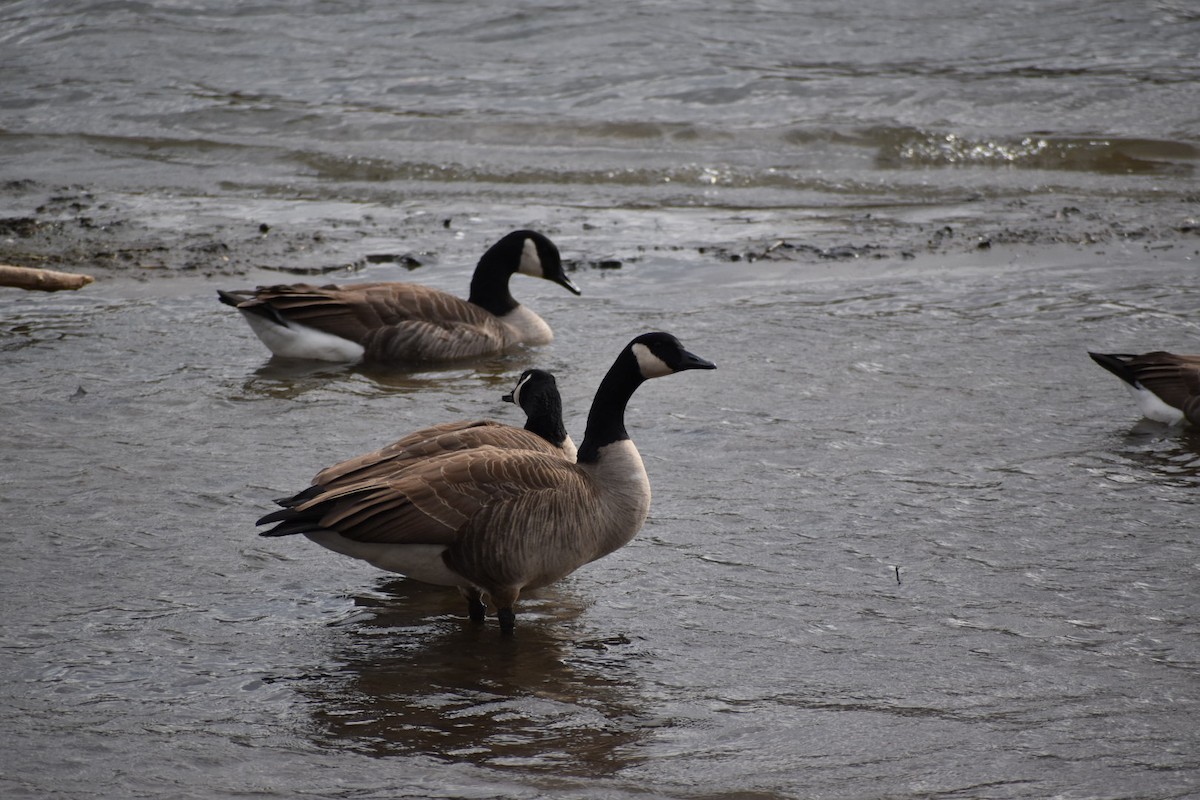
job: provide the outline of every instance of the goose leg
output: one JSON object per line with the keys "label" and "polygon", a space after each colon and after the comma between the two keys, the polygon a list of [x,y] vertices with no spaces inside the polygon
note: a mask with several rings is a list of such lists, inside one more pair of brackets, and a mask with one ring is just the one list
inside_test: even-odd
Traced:
{"label": "goose leg", "polygon": [[486,606],[482,599],[482,593],[477,590],[460,589],[460,591],[466,599],[468,607],[468,615],[471,621],[477,623],[484,623],[486,615]]}
{"label": "goose leg", "polygon": [[513,635],[515,628],[515,613],[513,609],[521,590],[517,587],[503,587],[489,591],[490,596],[498,611],[498,617],[501,633],[505,635]]}

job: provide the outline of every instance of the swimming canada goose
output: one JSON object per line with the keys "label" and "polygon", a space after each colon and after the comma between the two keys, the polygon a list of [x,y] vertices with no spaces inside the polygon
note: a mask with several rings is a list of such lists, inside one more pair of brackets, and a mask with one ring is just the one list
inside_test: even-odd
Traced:
{"label": "swimming canada goose", "polygon": [[545,370],[529,369],[521,375],[513,391],[501,399],[521,406],[528,418],[523,429],[488,420],[464,420],[433,425],[410,433],[399,440],[375,451],[346,460],[323,470],[314,477],[311,486],[296,495],[275,501],[281,506],[294,507],[325,492],[368,480],[385,480],[395,476],[416,461],[437,455],[485,446],[542,452],[575,462],[577,449],[563,424],[561,399],[554,376]]}
{"label": "swimming canada goose", "polygon": [[544,235],[526,229],[507,234],[484,253],[474,272],[468,300],[425,286],[400,281],[318,286],[307,284],[277,285],[248,290],[218,292],[220,301],[239,310],[260,340],[278,357],[354,363],[362,361],[389,366],[455,360],[504,352],[517,345],[543,345],[553,340],[551,328],[535,313],[512,298],[508,280],[516,272],[556,282],[577,295],[582,293],[564,273],[558,248]]}
{"label": "swimming canada goose", "polygon": [[1142,414],[1149,419],[1173,425],[1181,423],[1185,419],[1194,425],[1200,425],[1200,355],[1172,354],[1161,350],[1137,355],[1088,353],[1094,361],[1121,379],[1135,399]]}
{"label": "swimming canada goose", "polygon": [[670,334],[658,332],[640,335],[622,349],[595,393],[576,464],[551,454],[486,446],[423,458],[390,478],[362,480],[321,494],[260,518],[258,524],[278,523],[263,536],[302,534],[327,548],[426,583],[454,586],[467,598],[470,619],[482,622],[485,613],[484,596],[497,610],[502,632],[515,629],[514,605],[522,591],[552,584],[584,565],[624,546],[640,531],[648,512],[652,492],[642,460],[625,428],[624,415],[628,400],[645,380],[691,369],[714,369],[716,365],[689,352]]}

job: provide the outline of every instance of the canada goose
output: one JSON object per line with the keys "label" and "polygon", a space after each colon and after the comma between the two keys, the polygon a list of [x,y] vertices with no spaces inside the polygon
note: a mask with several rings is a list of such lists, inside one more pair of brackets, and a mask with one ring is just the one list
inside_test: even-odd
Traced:
{"label": "canada goose", "polygon": [[503,352],[519,344],[540,345],[553,341],[552,329],[537,314],[515,301],[509,290],[509,278],[517,272],[553,281],[577,295],[581,292],[564,273],[558,249],[545,235],[529,230],[518,230],[503,237],[485,252],[475,269],[467,301],[433,288],[405,282],[386,282],[317,286],[309,284],[279,285],[239,291],[218,291],[220,301],[238,309],[257,335],[275,356],[351,363],[364,362],[393,365],[457,360]]}
{"label": "canada goose", "polygon": [[1094,361],[1121,379],[1135,399],[1142,414],[1149,419],[1173,425],[1180,423],[1185,419],[1194,425],[1200,425],[1200,355],[1174,354],[1162,351],[1154,351],[1138,355],[1088,353]]}
{"label": "canada goose", "polygon": [[638,533],[647,515],[652,494],[642,460],[625,427],[624,414],[628,400],[645,380],[691,369],[714,369],[716,365],[689,352],[670,334],[658,332],[639,335],[621,350],[595,394],[576,463],[544,453],[487,446],[421,459],[389,479],[368,479],[335,489],[260,518],[258,524],[278,523],[261,535],[278,536],[301,533],[327,548],[426,583],[454,586],[467,598],[470,619],[483,621],[485,595],[497,610],[502,632],[515,629],[514,605],[522,591],[553,584],[583,565],[621,548]]}
{"label": "canada goose", "polygon": [[488,420],[464,420],[439,424],[417,430],[378,450],[346,460],[323,470],[314,477],[311,486],[296,495],[275,501],[281,506],[294,507],[325,492],[369,480],[385,480],[395,476],[416,461],[434,456],[488,445],[505,449],[521,449],[547,453],[574,462],[578,451],[563,424],[561,399],[554,376],[545,370],[529,369],[522,374],[512,392],[503,396],[502,400],[516,404],[528,415],[523,429]]}

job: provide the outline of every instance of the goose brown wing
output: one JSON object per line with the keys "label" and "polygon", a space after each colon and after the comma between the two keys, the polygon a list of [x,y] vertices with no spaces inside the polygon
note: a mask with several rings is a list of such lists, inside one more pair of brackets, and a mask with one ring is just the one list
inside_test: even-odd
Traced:
{"label": "goose brown wing", "polygon": [[345,287],[334,285],[317,286],[312,284],[299,283],[257,287],[252,298],[239,303],[239,308],[261,312],[267,310],[281,321],[305,325],[360,343],[370,330],[384,323],[379,302],[373,298],[385,284],[359,284]]}
{"label": "goose brown wing", "polygon": [[521,519],[529,510],[545,506],[545,497],[554,496],[554,507],[568,508],[590,492],[582,472],[576,465],[550,454],[485,447],[443,455],[418,462],[390,479],[360,481],[326,491],[295,508],[277,512],[270,521],[310,520],[307,530],[332,530],[353,541],[400,544],[454,544],[464,530],[484,530],[492,527],[489,521]]}
{"label": "goose brown wing", "polygon": [[311,327],[364,345],[370,358],[429,360],[462,357],[497,349],[504,344],[504,328],[489,312],[449,293],[417,284],[393,282],[344,285],[295,284],[259,287],[252,298],[239,304],[240,308],[267,307],[281,319]]}
{"label": "goose brown wing", "polygon": [[445,318],[433,320],[415,319],[401,321],[373,329],[359,342],[365,347],[365,358],[370,361],[387,362],[424,362],[457,360],[502,352],[513,344],[504,325],[487,312],[479,310],[478,315],[472,314],[472,320],[456,320]]}
{"label": "goose brown wing", "polygon": [[453,360],[498,352],[510,344],[505,327],[489,312],[452,294],[421,285],[404,283],[369,284],[360,296],[362,301],[350,304],[360,317],[372,320],[359,342],[365,349],[365,358],[370,361],[388,362]]}
{"label": "goose brown wing", "polygon": [[410,449],[445,434],[450,434],[467,430],[475,426],[499,425],[486,420],[460,420],[425,427],[407,434],[398,440],[374,451],[350,458],[322,470],[310,481],[314,485],[327,485],[346,476],[377,463],[404,456]]}
{"label": "goose brown wing", "polygon": [[1200,426],[1200,357],[1196,357],[1196,366],[1185,371],[1183,381],[1187,396],[1180,407],[1188,421],[1193,425]]}
{"label": "goose brown wing", "polygon": [[1200,356],[1190,355],[1178,355],[1162,352],[1154,352],[1135,357],[1129,361],[1128,365],[1134,377],[1143,387],[1157,395],[1167,404],[1188,411],[1184,407],[1200,393]]}
{"label": "goose brown wing", "polygon": [[317,486],[330,487],[368,479],[386,479],[418,459],[490,445],[506,449],[518,449],[561,454],[561,450],[541,437],[526,430],[488,420],[465,420],[432,426],[414,432],[383,448],[336,464],[318,473],[311,483]]}

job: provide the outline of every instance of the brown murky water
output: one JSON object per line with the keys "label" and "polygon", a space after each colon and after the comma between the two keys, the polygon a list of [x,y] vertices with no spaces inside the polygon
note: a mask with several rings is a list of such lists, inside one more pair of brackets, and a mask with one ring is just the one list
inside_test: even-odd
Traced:
{"label": "brown murky water", "polygon": [[[77,294],[1,292],[0,635],[0,791],[7,797],[497,797],[1185,797],[1198,792],[1198,435],[1141,423],[1120,384],[1089,361],[1085,351],[1200,350],[1196,164],[1195,16],[1182,4],[1014,7],[898,5],[869,17],[841,4],[754,4],[731,12],[668,2],[626,13],[593,6],[302,3],[195,6],[72,2],[55,11],[20,1],[0,12],[5,63],[0,258],[95,272],[101,280]],[[499,397],[529,365],[554,370],[577,439],[594,387],[622,343],[646,329],[668,329],[720,369],[649,382],[633,399],[627,419],[656,491],[649,523],[630,546],[523,601],[515,640],[467,624],[458,594],[386,575],[302,541],[257,538],[252,521],[323,466],[430,423],[466,417],[514,418]],[[576,264],[582,298],[518,277],[513,288],[557,329],[549,347],[449,369],[407,374],[275,363],[214,291],[318,272],[332,279],[412,279],[461,293],[482,245],[524,224],[545,229]]]}

